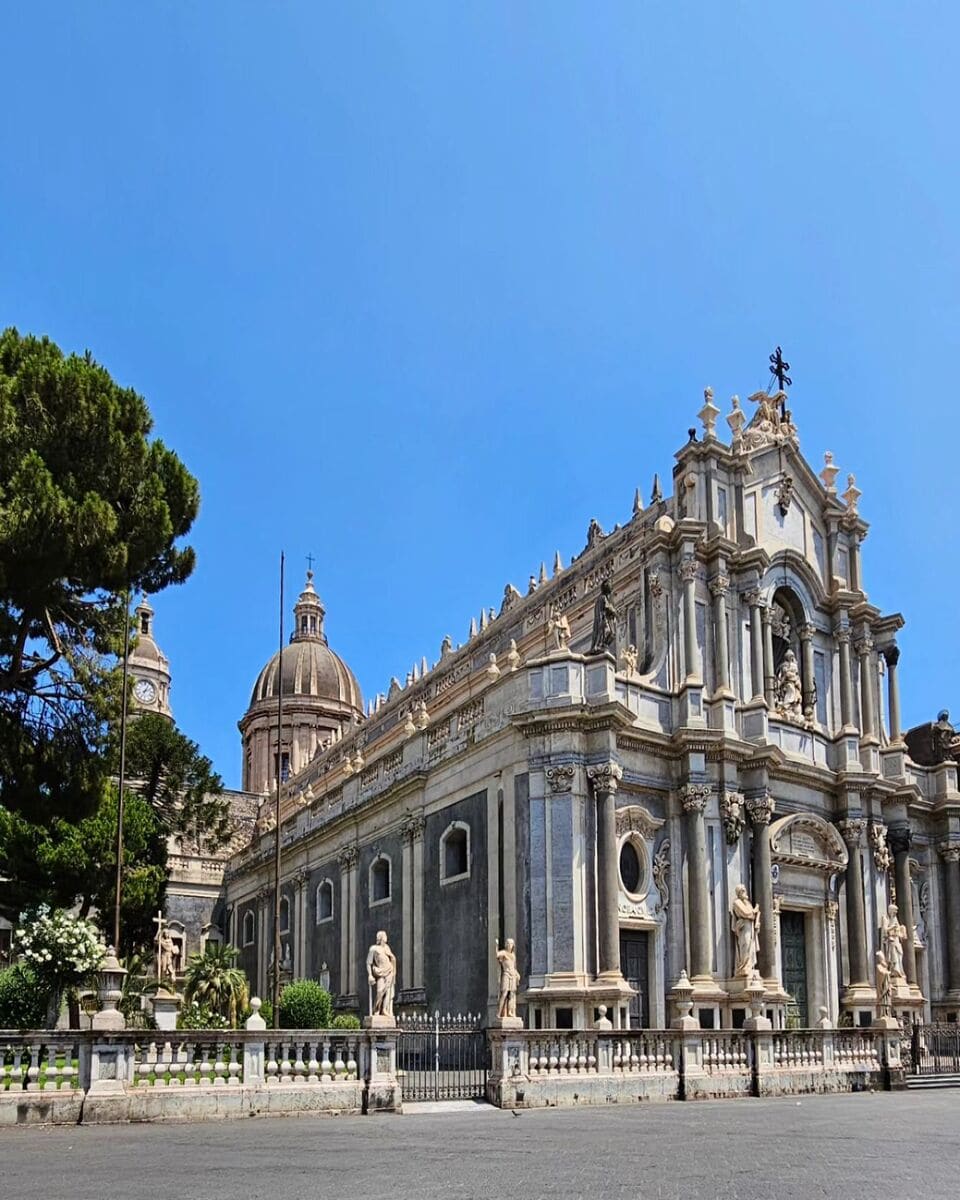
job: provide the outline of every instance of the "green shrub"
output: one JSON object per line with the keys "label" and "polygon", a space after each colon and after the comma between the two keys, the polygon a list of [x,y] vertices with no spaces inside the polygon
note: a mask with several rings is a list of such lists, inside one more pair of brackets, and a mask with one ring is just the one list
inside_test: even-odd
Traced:
{"label": "green shrub", "polygon": [[220,1014],[195,1001],[185,1005],[177,1016],[177,1028],[181,1030],[202,1030],[230,1028],[228,1019]]}
{"label": "green shrub", "polygon": [[11,1029],[39,1029],[45,1027],[51,988],[39,982],[31,969],[23,964],[16,964],[4,970],[0,970],[0,1028]]}
{"label": "green shrub", "polygon": [[331,1022],[330,1028],[344,1030],[352,1030],[361,1028],[361,1023],[358,1017],[352,1014],[346,1013],[342,1013],[334,1016]]}
{"label": "green shrub", "polygon": [[332,999],[329,993],[315,981],[303,980],[286,985],[280,996],[280,1027],[290,1029],[329,1029],[332,1016]]}

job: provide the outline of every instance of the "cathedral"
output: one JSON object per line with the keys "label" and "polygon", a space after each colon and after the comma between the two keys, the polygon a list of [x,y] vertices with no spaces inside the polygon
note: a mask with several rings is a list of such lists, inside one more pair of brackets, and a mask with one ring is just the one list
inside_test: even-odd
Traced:
{"label": "cathedral", "polygon": [[[508,583],[499,609],[484,609],[461,647],[445,637],[432,667],[426,660],[365,705],[355,675],[327,643],[324,608],[308,572],[290,642],[259,673],[242,720],[243,792],[236,793],[237,833],[228,855],[210,868],[204,912],[176,918],[182,884],[171,880],[169,910],[197,951],[200,924],[237,947],[254,991],[266,996],[275,952],[286,978],[319,978],[343,1011],[367,1012],[366,951],[383,929],[398,958],[397,1010],[497,1014],[498,948],[514,938],[520,975],[519,1012],[530,1029],[591,1027],[603,1004],[616,1027],[667,1027],[692,989],[692,1012],[702,1028],[738,1028],[749,1013],[747,989],[762,981],[766,1014],[779,1027],[871,1023],[880,1004],[907,1020],[956,1020],[960,1005],[960,746],[947,716],[908,732],[902,730],[898,686],[900,613],[882,613],[868,598],[860,554],[867,531],[856,483],[826,454],[819,472],[807,463],[784,391],[751,395],[748,413],[735,396],[724,420],[707,388],[699,422],[675,457],[671,495],[655,482],[649,504],[636,495],[629,520],[608,532],[592,520],[579,556],[531,578],[524,594]],[[281,848],[280,947],[272,945],[276,838]],[[274,783],[279,770],[282,781],[278,830]]]}

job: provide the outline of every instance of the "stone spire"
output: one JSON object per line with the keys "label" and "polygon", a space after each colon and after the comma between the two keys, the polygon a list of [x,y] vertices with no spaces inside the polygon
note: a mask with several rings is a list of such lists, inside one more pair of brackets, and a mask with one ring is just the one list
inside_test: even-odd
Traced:
{"label": "stone spire", "polygon": [[294,631],[291,636],[291,641],[317,640],[326,644],[326,637],[323,630],[325,611],[322,601],[316,592],[313,583],[314,574],[311,568],[306,571],[306,583],[294,607],[295,617]]}

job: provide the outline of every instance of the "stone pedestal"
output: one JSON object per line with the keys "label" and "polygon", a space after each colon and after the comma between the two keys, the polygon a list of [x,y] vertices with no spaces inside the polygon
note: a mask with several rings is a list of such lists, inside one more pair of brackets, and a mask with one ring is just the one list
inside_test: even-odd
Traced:
{"label": "stone pedestal", "polygon": [[380,1014],[373,1014],[363,1018],[363,1028],[377,1030],[395,1030],[397,1027],[396,1017]]}
{"label": "stone pedestal", "polygon": [[182,996],[162,988],[156,992],[151,1001],[154,1019],[158,1030],[163,1031],[171,1031],[177,1029],[177,1017],[182,1001]]}
{"label": "stone pedestal", "polygon": [[363,1104],[363,1112],[402,1112],[402,1099],[400,1083],[397,1074],[397,1033],[394,1018],[371,1016],[366,1021],[392,1021],[391,1026],[381,1025],[366,1026],[372,1031],[362,1042],[362,1073],[365,1086]]}
{"label": "stone pedestal", "polygon": [[525,1027],[522,1018],[514,1016],[508,1016],[500,1017],[499,1016],[491,1019],[489,1028],[493,1029],[510,1030],[521,1030]]}

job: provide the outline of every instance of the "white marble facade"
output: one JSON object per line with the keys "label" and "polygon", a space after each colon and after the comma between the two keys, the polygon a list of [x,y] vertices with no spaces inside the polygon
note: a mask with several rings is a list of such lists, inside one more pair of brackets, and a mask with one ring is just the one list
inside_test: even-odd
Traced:
{"label": "white marble facade", "polygon": [[[397,1006],[496,1011],[498,972],[493,943],[515,937],[521,976],[520,1011],[532,1026],[591,1025],[602,1002],[617,1024],[667,1025],[675,1014],[670,991],[684,969],[694,986],[694,1010],[703,1025],[736,1026],[745,1018],[745,980],[736,976],[730,905],[740,883],[760,910],[757,957],[770,1015],[777,1024],[871,1020],[875,1001],[871,975],[880,919],[894,891],[910,935],[895,1004],[911,1017],[960,1011],[960,928],[946,914],[960,910],[960,795],[954,751],[911,756],[900,727],[897,635],[904,618],[879,612],[865,593],[860,548],[867,531],[852,475],[841,495],[831,454],[818,476],[800,453],[797,431],[781,396],[757,398],[753,420],[736,404],[727,418],[731,442],[718,440],[712,396],[701,414],[705,430],[677,453],[672,496],[635,504],[631,520],[607,534],[591,521],[586,546],[570,565],[532,578],[525,594],[508,584],[499,610],[485,609],[460,648],[445,639],[437,663],[419,666],[368,707],[348,688],[323,707],[324,734],[285,785],[281,800],[286,948],[294,975],[327,976],[345,1008],[366,1003],[361,959],[373,928],[386,930],[400,960]],[[274,831],[267,806],[250,845],[231,859],[224,882],[229,939],[241,947],[257,988],[267,982]],[[596,598],[609,579],[616,611],[616,653],[590,654]]]}

